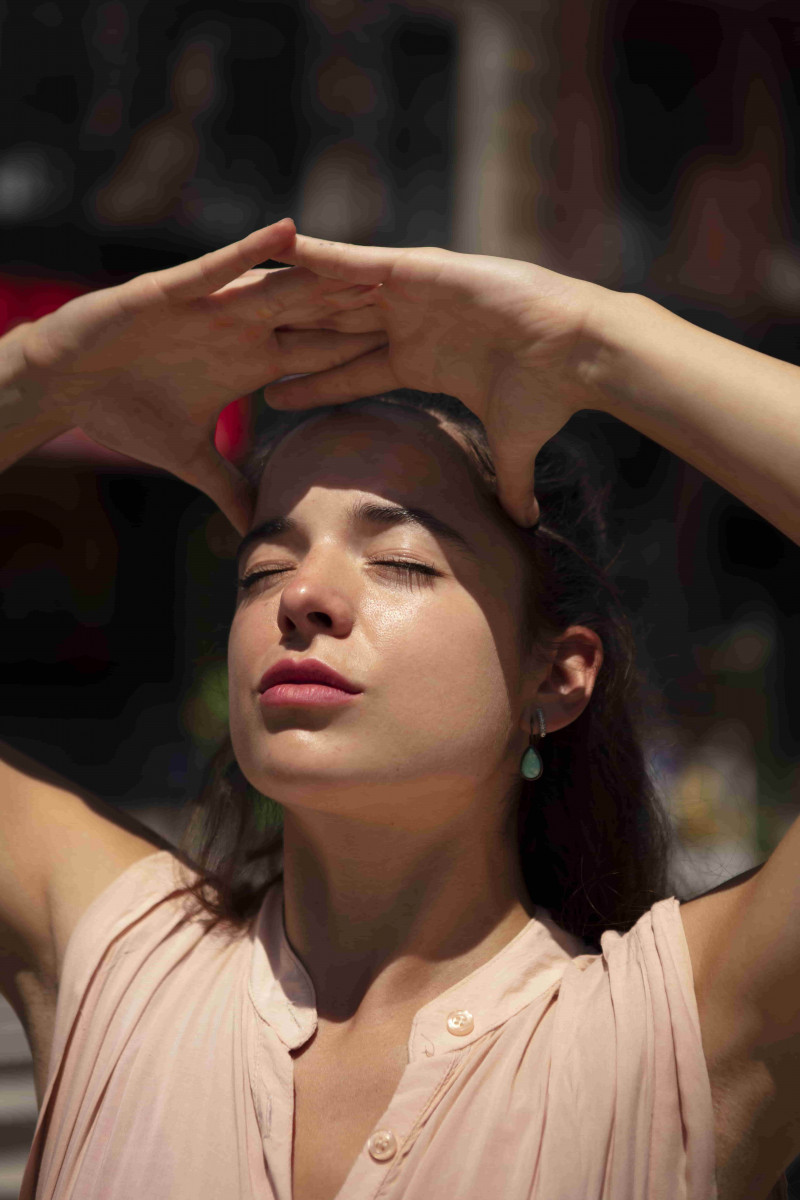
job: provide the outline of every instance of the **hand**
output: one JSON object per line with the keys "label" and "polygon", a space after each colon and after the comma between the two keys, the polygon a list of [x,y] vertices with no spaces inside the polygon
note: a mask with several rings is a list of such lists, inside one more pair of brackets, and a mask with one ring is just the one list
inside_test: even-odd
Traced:
{"label": "hand", "polygon": [[244,240],[181,266],[136,278],[120,286],[100,290],[70,301],[57,311],[19,330],[27,375],[42,392],[47,404],[99,443],[168,470],[208,494],[242,533],[248,526],[252,497],[239,472],[215,451],[213,440],[218,413],[232,400],[286,374],[331,369],[386,342],[383,332],[343,333],[320,326],[324,317],[372,302],[368,290],[291,267],[268,271],[248,269],[266,258],[281,258],[296,236],[292,222],[286,220],[254,233]]}
{"label": "hand", "polygon": [[277,409],[299,409],[349,400],[402,387],[454,394],[478,416],[485,427],[497,470],[500,501],[518,523],[530,524],[539,516],[533,489],[533,460],[541,447],[579,409],[592,406],[591,366],[602,345],[596,331],[599,315],[613,293],[590,283],[565,277],[529,263],[493,257],[454,253],[436,248],[390,249],[345,245],[299,236],[282,258],[336,281],[375,285],[374,306],[328,318],[328,327],[340,331],[386,330],[389,343],[344,365],[266,388],[265,400]]}

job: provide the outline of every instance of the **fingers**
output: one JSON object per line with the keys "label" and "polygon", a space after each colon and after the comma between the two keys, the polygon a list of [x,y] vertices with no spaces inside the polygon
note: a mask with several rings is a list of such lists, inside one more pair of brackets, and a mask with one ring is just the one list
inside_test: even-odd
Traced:
{"label": "fingers", "polygon": [[157,273],[150,278],[170,301],[183,301],[207,295],[221,288],[261,261],[283,255],[295,238],[294,222],[288,217],[278,222],[255,232],[239,241],[184,264]]}
{"label": "fingers", "polygon": [[231,463],[218,454],[212,444],[203,447],[191,464],[180,472],[183,479],[209,496],[242,536],[250,527],[255,497],[253,489]]}
{"label": "fingers", "polygon": [[[383,345],[342,365],[327,369],[316,368],[316,373],[300,378],[272,384],[264,389],[265,402],[271,407],[282,410],[300,410],[328,404],[336,404],[394,389],[400,386],[390,365],[388,347]],[[309,360],[301,351],[298,355],[298,370],[309,370]],[[341,344],[346,340],[344,335],[332,334]],[[303,333],[283,335],[287,337],[304,337]]]}
{"label": "fingers", "polygon": [[[374,308],[375,297],[380,290],[380,286],[364,285],[349,286],[337,283],[334,290],[298,292],[288,293],[282,297],[270,297],[269,304],[270,313],[269,317],[274,326],[293,324],[300,321],[312,322],[317,318],[323,318],[347,311]],[[324,281],[330,289],[331,281]]]}
{"label": "fingers", "polygon": [[498,486],[498,500],[516,523],[525,527],[535,524],[539,516],[539,506],[534,493],[534,464],[540,445],[517,439],[496,436],[487,428],[487,437],[496,471]]}
{"label": "fingers", "polygon": [[304,268],[285,268],[261,273],[249,272],[233,281],[217,292],[197,301],[203,308],[216,313],[223,313],[228,318],[260,320],[276,324],[291,324],[301,321],[311,322],[315,317],[372,304],[381,287],[370,285],[353,285],[348,282],[323,278]]}
{"label": "fingers", "polygon": [[338,312],[321,313],[316,319],[305,321],[288,321],[277,328],[277,332],[314,329],[334,330],[343,333],[365,333],[385,330],[385,319],[381,310],[372,304],[361,308]]}
{"label": "fingers", "polygon": [[347,287],[337,286],[335,290],[327,291],[323,297],[324,302],[327,307],[336,311],[342,311],[367,307],[374,307],[375,300],[380,294],[382,285],[367,285],[352,285]]}
{"label": "fingers", "polygon": [[285,306],[309,296],[334,296],[339,293],[358,288],[367,291],[380,285],[354,285],[348,281],[328,278],[302,267],[281,267],[283,268],[247,270],[204,299],[208,305],[229,305],[240,300],[261,298]]}
{"label": "fingers", "polygon": [[382,330],[363,334],[343,334],[336,331],[314,329],[305,331],[286,331],[278,334],[280,353],[280,375],[301,374],[327,371],[351,362],[386,346],[386,335]]}
{"label": "fingers", "polygon": [[327,241],[305,236],[297,235],[292,245],[282,251],[282,260],[297,266],[306,267],[320,275],[336,279],[348,280],[352,283],[371,284],[381,283],[388,279],[392,268],[403,251],[395,248],[368,247]]}

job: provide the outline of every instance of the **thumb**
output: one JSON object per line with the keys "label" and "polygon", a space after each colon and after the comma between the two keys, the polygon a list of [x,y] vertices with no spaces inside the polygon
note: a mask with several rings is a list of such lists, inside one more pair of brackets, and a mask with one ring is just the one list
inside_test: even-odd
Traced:
{"label": "thumb", "polygon": [[526,440],[494,437],[487,429],[487,436],[497,476],[498,498],[503,507],[518,525],[529,527],[539,520],[539,506],[534,493],[534,467],[536,455],[541,447],[539,443]]}
{"label": "thumb", "polygon": [[209,445],[196,456],[190,468],[180,472],[184,480],[208,495],[242,536],[247,532],[251,522],[255,501],[255,489],[233,465],[219,454],[213,446]]}

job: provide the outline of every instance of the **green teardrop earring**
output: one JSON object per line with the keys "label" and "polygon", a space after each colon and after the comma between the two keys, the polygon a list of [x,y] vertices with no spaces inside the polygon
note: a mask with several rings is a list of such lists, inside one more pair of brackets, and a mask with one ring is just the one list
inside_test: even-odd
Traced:
{"label": "green teardrop earring", "polygon": [[[530,781],[536,780],[541,776],[543,769],[542,759],[534,743],[533,722],[532,718],[531,727],[530,744],[523,754],[520,765],[520,773],[523,778]],[[546,729],[543,711],[540,707],[536,712],[539,728],[539,739],[541,740],[545,737]]]}

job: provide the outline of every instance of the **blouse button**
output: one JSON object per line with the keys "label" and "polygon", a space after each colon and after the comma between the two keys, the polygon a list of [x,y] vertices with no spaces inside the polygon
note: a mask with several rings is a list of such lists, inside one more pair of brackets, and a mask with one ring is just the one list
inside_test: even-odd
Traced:
{"label": "blouse button", "polygon": [[450,1033],[456,1036],[465,1036],[472,1032],[474,1028],[474,1020],[472,1014],[467,1010],[458,1010],[449,1014],[447,1021],[447,1027]]}
{"label": "blouse button", "polygon": [[380,1129],[374,1132],[367,1144],[368,1151],[371,1157],[377,1161],[386,1161],[392,1158],[397,1150],[397,1140],[392,1130]]}

